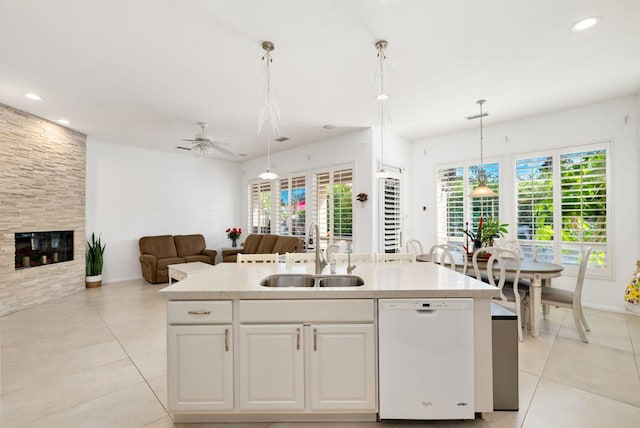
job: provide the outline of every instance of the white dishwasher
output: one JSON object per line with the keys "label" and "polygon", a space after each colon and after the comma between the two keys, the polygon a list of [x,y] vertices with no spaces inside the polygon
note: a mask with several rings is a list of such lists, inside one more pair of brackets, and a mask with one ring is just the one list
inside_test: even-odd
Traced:
{"label": "white dishwasher", "polygon": [[474,345],[473,322],[473,299],[463,298],[446,299],[379,299],[379,369],[380,419],[474,419]]}

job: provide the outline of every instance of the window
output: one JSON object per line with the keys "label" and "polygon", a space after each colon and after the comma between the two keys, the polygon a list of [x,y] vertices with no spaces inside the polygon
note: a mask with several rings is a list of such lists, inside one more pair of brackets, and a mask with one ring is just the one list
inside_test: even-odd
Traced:
{"label": "window", "polygon": [[484,163],[483,168],[487,176],[487,185],[495,192],[496,196],[479,198],[472,198],[468,197],[469,192],[477,185],[477,173],[480,165],[472,164],[442,166],[437,168],[437,236],[438,242],[467,246],[466,236],[463,232],[468,226],[470,230],[476,230],[480,217],[488,218],[492,217],[499,218],[499,189],[500,167],[498,162]]}
{"label": "window", "polygon": [[383,197],[381,201],[382,205],[382,252],[387,253],[394,253],[402,251],[402,228],[401,205],[401,171],[396,168],[385,166],[384,169],[392,174],[392,177],[381,180],[382,193]]}
{"label": "window", "polygon": [[516,172],[517,236],[528,257],[537,257],[537,259],[555,261],[568,267],[570,271],[579,265],[582,249],[588,246],[594,247],[589,265],[590,273],[600,276],[607,276],[611,274],[610,249],[608,241],[608,205],[607,201],[608,151],[608,143],[559,150],[539,155],[524,155],[517,158],[515,166]]}
{"label": "window", "polygon": [[249,184],[249,199],[248,203],[249,209],[249,216],[248,223],[251,233],[271,233],[271,181],[261,181],[259,182],[254,182]]}
{"label": "window", "polygon": [[278,233],[282,235],[290,235],[304,238],[306,235],[305,213],[306,205],[306,186],[305,188],[306,179],[304,175],[300,175],[287,178],[283,178],[279,180],[279,203],[277,206],[277,217],[279,221],[278,228]]}
{"label": "window", "polygon": [[320,229],[320,247],[325,248],[332,243],[342,240],[353,242],[353,166],[342,166],[313,173],[313,217]]}

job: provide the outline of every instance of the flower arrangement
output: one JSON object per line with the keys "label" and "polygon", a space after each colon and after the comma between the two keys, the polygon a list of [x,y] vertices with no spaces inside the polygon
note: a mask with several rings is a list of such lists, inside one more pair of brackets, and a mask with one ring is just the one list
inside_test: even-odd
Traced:
{"label": "flower arrangement", "polygon": [[227,228],[225,232],[226,232],[228,238],[234,240],[238,239],[241,235],[242,234],[242,230],[243,229],[234,227],[232,228]]}

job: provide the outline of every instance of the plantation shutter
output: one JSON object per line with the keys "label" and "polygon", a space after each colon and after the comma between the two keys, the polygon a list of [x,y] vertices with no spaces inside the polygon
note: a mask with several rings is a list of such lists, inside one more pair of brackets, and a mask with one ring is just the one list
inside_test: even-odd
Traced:
{"label": "plantation shutter", "polygon": [[554,250],[553,246],[554,232],[554,188],[553,184],[554,164],[552,156],[540,156],[516,160],[515,168],[517,215],[516,225],[517,229],[517,238],[520,242],[525,258],[552,261],[554,260]]}
{"label": "plantation shutter", "polygon": [[339,167],[325,171],[315,172],[312,176],[313,195],[312,199],[313,219],[318,224],[320,231],[320,246],[324,248],[335,241],[342,240],[352,242],[353,238],[353,167]]}
{"label": "plantation shutter", "polygon": [[464,227],[465,216],[464,209],[465,204],[463,167],[454,167],[452,168],[439,169],[437,172],[437,193],[438,197],[437,220],[437,234],[438,242],[445,243],[449,243],[452,237],[459,238],[463,237],[462,231]]}
{"label": "plantation shutter", "polygon": [[[382,179],[383,204],[382,209],[383,219],[382,226],[383,240],[382,244],[384,253],[393,253],[400,252],[402,248],[401,233],[402,228],[401,219],[401,181],[399,173],[398,176]],[[388,171],[391,168],[385,167]]]}
{"label": "plantation shutter", "polygon": [[[499,205],[499,163],[485,163],[482,167],[486,173],[487,181],[487,186],[494,191],[495,196],[489,197],[468,197],[470,209],[470,229],[477,230],[480,217],[486,218],[494,218],[498,219],[500,214]],[[477,176],[480,165],[473,165],[469,167],[468,182],[470,191],[475,188],[478,184]]]}
{"label": "plantation shutter", "polygon": [[254,182],[249,184],[249,216],[248,223],[251,233],[271,233],[271,181],[261,181],[259,182]]}
{"label": "plantation shutter", "polygon": [[602,149],[560,154],[561,220],[562,220],[561,233],[562,238],[561,245],[564,265],[579,265],[581,254],[584,247],[592,246],[594,251],[590,267],[600,269],[608,269],[607,234],[607,155],[606,149]]}
{"label": "plantation shutter", "polygon": [[290,177],[279,179],[279,202],[276,206],[277,211],[276,216],[279,220],[279,234],[305,237],[306,233],[305,230],[306,180],[305,176]]}

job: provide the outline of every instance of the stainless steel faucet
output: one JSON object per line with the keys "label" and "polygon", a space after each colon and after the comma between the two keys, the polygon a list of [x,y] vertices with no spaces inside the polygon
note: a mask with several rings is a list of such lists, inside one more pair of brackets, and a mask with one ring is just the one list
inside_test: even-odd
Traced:
{"label": "stainless steel faucet", "polygon": [[315,254],[315,274],[321,274],[323,269],[328,264],[320,252],[320,244],[319,229],[319,225],[314,221],[311,225],[309,231],[309,236],[311,236],[313,228],[315,228],[314,246]]}

